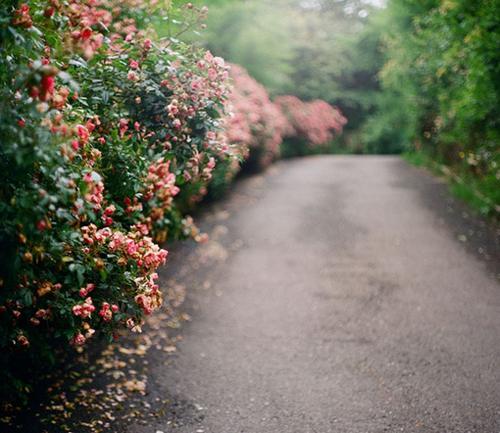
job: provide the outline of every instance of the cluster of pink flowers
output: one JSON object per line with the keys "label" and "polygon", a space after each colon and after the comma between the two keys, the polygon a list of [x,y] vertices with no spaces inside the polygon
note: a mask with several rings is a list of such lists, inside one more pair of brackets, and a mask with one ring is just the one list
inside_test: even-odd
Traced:
{"label": "cluster of pink flowers", "polygon": [[95,284],[91,283],[88,283],[86,286],[81,288],[79,292],[80,296],[83,298],[87,297],[89,293],[93,291],[95,287]]}
{"label": "cluster of pink flowers", "polygon": [[[99,229],[92,223],[81,228],[83,238],[87,246],[83,248],[85,253],[91,256],[98,257],[108,253],[116,257],[116,265],[124,267],[131,261],[139,271],[141,276],[135,279],[135,287],[132,292],[133,299],[139,307],[145,314],[149,314],[160,307],[162,298],[159,287],[155,282],[158,276],[154,271],[166,262],[168,252],[162,249],[149,237],[144,235],[149,230],[140,223],[133,231],[126,234],[118,230],[107,227]],[[70,343],[77,345],[81,345],[94,334],[95,330],[91,328],[88,322],[96,308],[90,294],[97,286],[93,283],[88,283],[79,290],[79,295],[86,300],[82,303],[77,303],[72,308],[73,314],[82,319],[82,327],[87,330],[84,334],[77,332]],[[119,304],[103,301],[97,315],[103,323],[110,323],[113,319],[114,314],[120,311]],[[128,327],[130,323],[140,323],[140,320],[129,317],[126,321]],[[96,258],[95,264],[97,270],[103,265],[102,259]]]}
{"label": "cluster of pink flowers", "polygon": [[147,202],[154,202],[146,222],[149,231],[155,221],[163,219],[166,211],[171,207],[174,197],[178,194],[180,190],[176,183],[176,177],[174,173],[170,172],[171,161],[161,158],[150,165],[145,182],[144,200]]}
{"label": "cluster of pink flowers", "polygon": [[111,305],[107,302],[103,302],[100,310],[98,314],[102,319],[105,322],[109,322],[112,320],[113,314],[119,311],[119,307],[115,304],[111,304]]}
{"label": "cluster of pink flowers", "polygon": [[140,306],[144,313],[144,314],[148,315],[161,306],[162,302],[162,295],[158,285],[155,281],[159,277],[155,272],[147,277],[139,278],[136,281],[141,290],[140,289],[141,293],[135,296],[136,303]]}
{"label": "cluster of pink flowers", "polygon": [[291,138],[297,138],[305,141],[308,145],[313,146],[325,144],[332,140],[336,134],[340,134],[346,121],[338,109],[322,100],[316,100],[309,102],[305,102],[294,96],[279,96],[272,102],[265,88],[250,76],[242,66],[232,65],[230,73],[234,86],[230,96],[229,102],[232,113],[226,120],[226,137],[228,142],[237,145],[241,158],[264,168],[280,155],[280,147],[284,139]]}
{"label": "cluster of pink flowers", "polygon": [[[168,252],[157,245],[150,237],[146,236],[148,229],[144,225],[139,223],[134,228],[131,232],[125,233],[117,229],[112,229],[108,227],[97,229],[96,225],[90,224],[81,228],[83,239],[87,246],[83,248],[85,253],[90,254],[94,252],[90,248],[94,248],[98,251],[108,251],[116,255],[118,252],[117,261],[118,265],[125,265],[129,259],[133,260],[137,267],[141,270],[142,274],[147,274],[153,271],[166,262]],[[85,289],[87,293],[94,289],[94,285],[87,285]]]}
{"label": "cluster of pink flowers", "polygon": [[[131,42],[137,39],[144,39],[145,31],[137,27],[135,19],[127,15],[131,8],[144,8],[144,1],[126,0],[121,1],[111,0],[72,0],[63,3],[58,0],[50,0],[51,6],[48,10],[52,15],[55,11],[68,18],[69,32],[64,39],[68,48],[76,52],[80,52],[87,59],[91,59],[100,48],[105,47],[110,53],[123,51],[123,42]],[[108,37],[111,42],[109,46],[105,46],[105,37]],[[146,46],[152,42],[149,40],[145,40]]]}
{"label": "cluster of pink flowers", "polygon": [[95,312],[95,307],[93,304],[92,298],[88,296],[83,303],[74,305],[72,309],[72,311],[74,315],[83,319],[89,318],[94,310]]}
{"label": "cluster of pink flowers", "polygon": [[101,209],[103,200],[104,184],[101,179],[101,175],[93,171],[91,172],[87,172],[83,177],[84,182],[85,182],[87,187],[87,191],[84,197],[87,202],[92,205],[93,209],[97,211]]}
{"label": "cluster of pink flowers", "polygon": [[216,108],[213,103],[218,100],[224,102],[228,92],[228,67],[222,58],[213,56],[208,50],[202,58],[197,61],[195,68],[186,68],[180,59],[170,63],[170,71],[176,71],[161,81],[161,86],[173,94],[172,99],[166,108],[167,114],[164,125],[169,132],[159,145],[163,146],[166,150],[172,149],[182,143],[191,143],[191,155],[184,165],[182,174],[185,181],[192,183],[200,182],[205,183],[209,181],[215,164],[214,154],[230,153],[230,149],[215,130],[207,131],[200,146],[193,143],[193,122],[197,115],[207,109]]}
{"label": "cluster of pink flowers", "polygon": [[347,121],[340,111],[323,100],[317,100],[305,102],[294,96],[288,95],[276,97],[275,103],[281,110],[289,121],[284,133],[284,137],[298,137],[303,139],[312,145],[320,145],[325,144],[332,140],[335,134],[340,134],[344,125]]}
{"label": "cluster of pink flowers", "polygon": [[279,152],[283,131],[286,125],[286,120],[277,106],[271,101],[266,89],[248,74],[246,70],[240,66],[232,65],[230,73],[234,86],[230,96],[230,108],[233,114],[226,120],[226,133],[228,142],[248,148],[249,157],[259,154],[257,163],[261,166],[266,166],[279,156]]}

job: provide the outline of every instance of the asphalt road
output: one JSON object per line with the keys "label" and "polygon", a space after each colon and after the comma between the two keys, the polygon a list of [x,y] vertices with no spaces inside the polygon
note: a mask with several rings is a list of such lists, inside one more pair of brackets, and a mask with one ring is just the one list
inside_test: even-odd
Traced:
{"label": "asphalt road", "polygon": [[182,329],[183,339],[173,356],[157,354],[151,360],[150,395],[169,395],[173,403],[164,416],[145,426],[129,425],[128,432],[230,433],[425,432],[500,432],[500,300],[498,231],[467,213],[466,208],[450,199],[442,182],[394,157],[323,156],[282,162],[263,175],[243,180],[229,198],[200,219],[213,236],[183,277],[189,286],[186,307],[193,320]]}

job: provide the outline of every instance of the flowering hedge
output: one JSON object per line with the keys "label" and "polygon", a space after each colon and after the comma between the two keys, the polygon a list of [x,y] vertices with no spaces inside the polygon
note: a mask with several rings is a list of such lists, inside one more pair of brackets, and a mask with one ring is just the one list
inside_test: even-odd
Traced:
{"label": "flowering hedge", "polygon": [[[0,189],[0,347],[2,351],[2,371],[6,371],[28,352],[37,357],[50,352],[55,340],[80,346],[96,332],[113,337],[121,327],[139,331],[144,318],[163,302],[155,270],[166,261],[167,252],[157,244],[167,239],[199,235],[190,218],[183,217],[183,209],[193,196],[203,194],[217,161],[232,160],[232,150],[221,137],[221,122],[228,93],[228,72],[223,60],[179,42],[160,43],[147,28],[149,17],[161,13],[150,2],[135,0],[40,0],[22,3],[12,0],[0,10],[0,37],[2,48],[0,63],[0,90],[3,103],[0,109],[0,167],[4,177]],[[198,20],[205,10],[190,12]]]}
{"label": "flowering hedge", "polygon": [[271,101],[266,89],[249,75],[244,68],[236,65],[231,65],[230,75],[234,86],[229,98],[232,113],[227,122],[227,141],[248,149],[247,162],[262,168],[268,165],[279,156],[282,137],[287,122],[279,108]]}
{"label": "flowering hedge", "polygon": [[318,148],[331,142],[336,135],[341,134],[343,127],[347,121],[338,108],[334,107],[322,100],[314,100],[309,102],[305,102],[292,95],[284,95],[276,98],[275,103],[281,110],[287,119],[288,123],[283,135],[286,140],[287,148],[283,150],[286,156],[308,153],[315,148]]}
{"label": "flowering hedge", "polygon": [[237,159],[228,159],[218,162],[214,170],[214,175],[208,189],[209,196],[216,198],[223,194],[242,167],[241,161],[244,169],[259,170],[266,167],[279,157],[283,133],[287,127],[287,121],[279,108],[271,100],[266,89],[249,75],[245,69],[237,65],[230,65],[230,77],[232,86],[228,101],[228,109],[229,113],[224,120],[224,139],[232,145],[233,154],[237,155]]}

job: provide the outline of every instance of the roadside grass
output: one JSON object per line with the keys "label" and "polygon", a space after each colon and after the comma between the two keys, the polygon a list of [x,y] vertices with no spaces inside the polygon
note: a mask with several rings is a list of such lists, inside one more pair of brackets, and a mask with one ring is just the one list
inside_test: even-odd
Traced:
{"label": "roadside grass", "polygon": [[427,169],[437,176],[443,176],[447,180],[450,192],[459,199],[465,202],[473,209],[480,214],[490,218],[495,221],[500,221],[500,189],[497,182],[491,179],[478,179],[467,173],[454,171],[449,167],[435,160],[429,155],[423,151],[406,152],[401,155],[403,159],[412,165]]}

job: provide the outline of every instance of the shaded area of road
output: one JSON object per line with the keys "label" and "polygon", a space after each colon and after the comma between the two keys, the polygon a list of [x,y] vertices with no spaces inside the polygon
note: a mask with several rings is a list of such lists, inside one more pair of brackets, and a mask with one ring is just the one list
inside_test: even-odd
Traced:
{"label": "shaded area of road", "polygon": [[[186,268],[180,253],[165,270],[164,281],[183,281],[188,287],[187,310],[193,320],[183,328],[183,339],[173,356],[154,352],[149,359],[150,370],[149,395],[152,400],[169,396],[171,403],[162,415],[144,425],[129,425],[128,433],[165,432],[255,433],[398,432],[498,432],[500,428],[500,301],[498,233],[451,199],[440,181],[394,157],[321,156],[280,163],[268,173],[242,181],[232,195],[202,219],[213,239],[202,248],[202,254]],[[204,267],[203,257],[214,262]]]}

